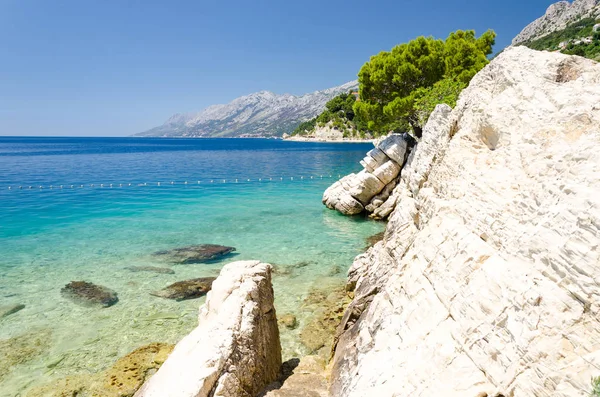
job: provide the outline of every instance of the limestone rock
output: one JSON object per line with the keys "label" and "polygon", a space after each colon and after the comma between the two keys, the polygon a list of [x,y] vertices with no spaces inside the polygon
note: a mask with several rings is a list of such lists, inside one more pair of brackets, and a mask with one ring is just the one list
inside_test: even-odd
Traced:
{"label": "limestone rock", "polygon": [[172,269],[163,267],[149,266],[132,266],[124,268],[132,272],[150,272],[162,274],[173,274],[176,272]]}
{"label": "limestone rock", "polygon": [[408,147],[407,141],[402,134],[391,134],[380,142],[377,147],[384,153],[392,160],[396,163],[401,165],[404,164],[406,154]]}
{"label": "limestone rock", "polygon": [[206,303],[200,308],[199,326],[177,344],[173,352],[160,369],[134,396],[138,397],[205,397],[209,396],[238,397],[254,397],[277,378],[281,364],[281,351],[271,283],[271,266],[257,261],[243,261],[228,264],[222,269],[207,297]]}
{"label": "limestone rock", "polygon": [[288,361],[282,365],[283,369],[282,379],[271,385],[269,389],[264,393],[260,394],[260,397],[329,397],[328,384],[326,376],[327,372],[326,367],[326,362],[322,357],[309,355],[301,358],[296,364],[287,365]]}
{"label": "limestone rock", "polygon": [[235,251],[234,247],[223,246],[212,244],[203,244],[199,245],[196,245],[157,252],[152,255],[159,257],[174,263],[183,264],[200,263],[207,262],[219,259]]}
{"label": "limestone rock", "polygon": [[83,281],[73,281],[61,289],[61,294],[63,297],[83,306],[94,307],[92,306],[109,307],[118,302],[118,297],[116,292],[106,287]]}
{"label": "limestone rock", "polygon": [[514,47],[503,52],[473,79],[453,110],[443,106],[437,108],[423,132],[423,138],[409,156],[390,200],[395,202],[383,240],[357,258],[350,269],[348,285],[355,293],[338,329],[331,390],[333,396],[535,396],[575,397],[589,394],[591,376],[600,376],[600,331],[598,281],[600,277],[600,155],[600,64],[581,58]]}
{"label": "limestone rock", "polygon": [[323,197],[323,202],[328,208],[336,210],[346,215],[354,215],[366,211],[371,213],[384,204],[389,197],[397,183],[397,179],[409,149],[415,142],[405,134],[392,134],[376,142],[376,147],[370,151],[360,163],[364,168],[360,173],[348,175],[336,182],[325,191]]}
{"label": "limestone rock", "polygon": [[211,290],[211,286],[216,279],[213,277],[204,277],[200,278],[192,279],[177,282],[170,285],[161,290],[150,293],[151,295],[164,298],[171,299],[178,301],[198,298],[204,296]]}
{"label": "limestone rock", "polygon": [[14,304],[10,305],[6,305],[0,306],[0,319],[6,317],[19,311],[25,308],[25,304]]}

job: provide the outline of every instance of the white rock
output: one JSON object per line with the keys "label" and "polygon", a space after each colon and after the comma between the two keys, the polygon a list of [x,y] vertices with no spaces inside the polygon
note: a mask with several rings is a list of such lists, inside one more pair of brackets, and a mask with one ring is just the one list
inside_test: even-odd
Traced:
{"label": "white rock", "polygon": [[393,181],[398,175],[400,173],[401,167],[399,164],[394,161],[390,160],[373,171],[372,174],[377,178],[385,185],[386,185]]}
{"label": "white rock", "polygon": [[391,159],[400,165],[404,164],[405,157],[407,149],[407,141],[403,138],[401,134],[391,134],[388,136],[378,144],[377,148],[387,155]]}
{"label": "white rock", "polygon": [[199,326],[177,344],[174,350],[159,370],[134,396],[138,397],[206,397],[211,396],[234,397],[254,397],[267,385],[276,379],[281,365],[281,351],[271,283],[271,265],[253,261],[243,261],[229,264],[222,268],[220,275],[213,283],[212,290],[208,293],[206,303],[200,308]]}
{"label": "white rock", "polygon": [[600,289],[600,155],[600,64],[585,59],[515,47],[506,50],[472,80],[453,111],[439,106],[423,132],[423,138],[408,159],[392,197],[396,203],[382,241],[356,259],[349,272],[349,285],[355,288],[355,298],[344,315],[334,361],[332,396],[363,396],[536,396],[577,397],[589,395],[591,377],[600,376]]}
{"label": "white rock", "polygon": [[385,186],[385,184],[374,175],[363,170],[364,171],[359,172],[353,180],[349,190],[349,194],[364,205],[368,204],[371,199],[377,194],[382,191]]}

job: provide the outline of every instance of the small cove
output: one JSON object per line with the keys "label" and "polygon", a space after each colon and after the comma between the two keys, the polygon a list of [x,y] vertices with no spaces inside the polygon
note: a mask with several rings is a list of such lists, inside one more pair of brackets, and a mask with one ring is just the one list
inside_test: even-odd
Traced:
{"label": "small cove", "polygon": [[[25,304],[25,308],[0,320],[0,339],[14,338],[27,332],[44,336],[43,352],[14,366],[0,381],[1,389],[12,396],[28,388],[66,375],[99,372],[135,348],[153,342],[175,343],[197,325],[197,310],[205,298],[176,302],[148,294],[179,280],[216,276],[223,265],[234,260],[256,259],[277,265],[273,280],[278,314],[295,314],[301,326],[296,330],[282,330],[284,359],[306,354],[298,336],[303,323],[311,313],[302,303],[313,290],[343,284],[348,266],[364,247],[366,238],[383,230],[383,224],[359,218],[347,218],[324,208],[320,195],[335,179],[327,177],[359,170],[358,163],[371,144],[302,143],[252,139],[162,140],[156,139],[0,138],[0,198],[3,204],[0,216],[0,296],[3,304]],[[119,302],[108,309],[80,307],[61,297],[59,290],[72,280],[84,280],[109,287],[119,293]],[[237,251],[220,262],[174,265],[152,255],[156,251],[205,243],[234,246]],[[125,268],[135,266],[169,267],[175,273],[132,272]],[[19,184],[44,185],[42,190],[7,190]],[[87,187],[73,190],[47,189],[61,184]],[[99,184],[113,184],[113,188],[97,188]],[[140,183],[153,184],[141,188]]]}

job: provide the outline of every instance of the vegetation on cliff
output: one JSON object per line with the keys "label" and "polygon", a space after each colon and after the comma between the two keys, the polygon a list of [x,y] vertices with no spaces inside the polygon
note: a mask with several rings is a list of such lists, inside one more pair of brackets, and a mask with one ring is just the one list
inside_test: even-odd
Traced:
{"label": "vegetation on cliff", "polygon": [[598,60],[600,57],[600,31],[594,32],[593,28],[600,22],[594,18],[584,18],[567,26],[565,29],[554,32],[535,40],[521,43],[531,49],[540,50],[559,51],[569,55],[577,55]]}
{"label": "vegetation on cliff", "polygon": [[321,114],[314,118],[300,124],[292,133],[292,135],[308,135],[314,132],[317,127],[324,127],[328,125],[342,132],[345,138],[356,137],[364,137],[367,130],[367,125],[354,111],[354,105],[357,99],[354,91],[340,94],[326,103],[326,108]]}
{"label": "vegetation on cliff", "polygon": [[318,127],[328,125],[343,132],[345,137],[364,136],[368,133],[373,136],[385,135],[391,131],[404,132],[412,129],[416,136],[420,136],[422,128],[436,105],[443,103],[454,106],[460,93],[468,84],[472,77],[489,62],[487,56],[491,54],[495,39],[495,33],[490,29],[478,38],[473,30],[459,30],[450,34],[445,41],[431,37],[420,37],[407,43],[398,45],[388,52],[384,51],[374,56],[362,66],[359,72],[359,94],[357,99],[353,92],[339,95],[328,102],[325,111],[317,117],[301,124],[292,134],[309,135]]}

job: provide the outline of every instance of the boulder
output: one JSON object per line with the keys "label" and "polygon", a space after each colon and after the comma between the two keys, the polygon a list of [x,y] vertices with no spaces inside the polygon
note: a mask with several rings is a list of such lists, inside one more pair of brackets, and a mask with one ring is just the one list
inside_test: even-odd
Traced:
{"label": "boulder", "polygon": [[153,255],[173,263],[183,264],[200,263],[208,262],[219,259],[235,251],[235,248],[226,246],[211,244],[202,244],[155,252]]}
{"label": "boulder", "polygon": [[215,279],[214,277],[204,277],[176,282],[158,291],[149,293],[154,296],[170,299],[178,301],[198,298],[206,295],[211,290],[211,286]]}
{"label": "boulder", "polygon": [[124,268],[132,272],[150,272],[162,274],[175,274],[174,270],[173,270],[169,268],[150,266],[133,266],[129,267]]}
{"label": "boulder", "polygon": [[378,144],[377,148],[393,161],[400,165],[404,164],[405,158],[407,152],[408,146],[407,141],[402,134],[390,134]]}
{"label": "boulder", "polygon": [[372,173],[375,177],[379,179],[385,186],[389,184],[399,175],[401,168],[399,164],[394,161],[390,160],[377,168]]}
{"label": "boulder", "polygon": [[116,292],[106,287],[83,281],[73,281],[61,289],[61,294],[63,297],[83,306],[94,307],[94,306],[105,307],[110,307],[118,302],[118,297]]}
{"label": "boulder", "polygon": [[278,328],[271,282],[271,265],[256,261],[242,261],[225,265],[207,297],[206,303],[200,308],[198,327],[180,341],[166,361],[158,371],[134,396],[138,397],[255,397],[269,384],[277,379],[282,362]]}
{"label": "boulder", "polygon": [[516,47],[507,49],[475,76],[453,110],[443,105],[437,107],[423,131],[422,139],[409,155],[396,188],[388,200],[394,202],[383,240],[356,258],[349,271],[348,287],[355,293],[337,331],[338,339],[332,370],[331,396],[545,396],[570,397],[590,395],[590,379],[600,375],[600,330],[598,282],[600,278],[600,172],[600,64],[583,58]]}
{"label": "boulder", "polygon": [[278,323],[288,329],[294,329],[296,328],[298,324],[296,316],[295,316],[291,314],[284,314],[278,318]]}
{"label": "boulder", "polygon": [[374,175],[363,170],[356,175],[355,179],[352,180],[352,185],[348,191],[349,195],[364,205],[368,204],[372,197],[379,193],[386,185]]}

